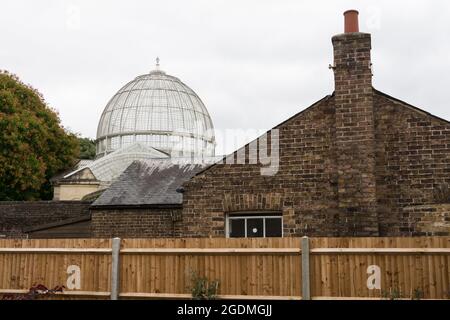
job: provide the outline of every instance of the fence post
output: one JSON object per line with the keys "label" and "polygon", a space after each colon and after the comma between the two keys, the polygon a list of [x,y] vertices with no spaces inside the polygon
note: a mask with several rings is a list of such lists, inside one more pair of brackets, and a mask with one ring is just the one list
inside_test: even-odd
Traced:
{"label": "fence post", "polygon": [[112,239],[112,260],[111,281],[111,300],[116,300],[118,299],[119,287],[119,277],[120,271],[119,267],[120,253],[121,239],[117,237]]}
{"label": "fence post", "polygon": [[310,273],[309,266],[310,268],[309,258],[310,254],[309,245],[309,238],[305,236],[303,236],[301,242],[301,247],[302,269],[302,299],[305,300],[309,300],[311,299],[310,294]]}

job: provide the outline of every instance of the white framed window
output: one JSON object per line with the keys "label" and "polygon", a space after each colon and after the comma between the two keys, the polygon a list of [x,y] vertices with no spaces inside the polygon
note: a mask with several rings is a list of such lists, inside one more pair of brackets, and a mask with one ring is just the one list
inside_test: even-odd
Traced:
{"label": "white framed window", "polygon": [[228,214],[226,218],[226,236],[229,238],[240,238],[263,237],[283,237],[283,219],[281,213],[259,213],[238,213]]}

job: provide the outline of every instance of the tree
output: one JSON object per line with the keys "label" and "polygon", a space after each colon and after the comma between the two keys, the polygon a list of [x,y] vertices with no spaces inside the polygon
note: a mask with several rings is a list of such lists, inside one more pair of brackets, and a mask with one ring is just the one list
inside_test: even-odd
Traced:
{"label": "tree", "polygon": [[73,166],[79,152],[79,148],[76,136],[66,131],[61,125],[58,114],[47,106],[41,94],[30,86],[23,83],[14,75],[4,71],[0,71],[0,200],[33,200],[42,199],[46,200],[52,198],[52,190],[49,179],[56,174]]}
{"label": "tree", "polygon": [[92,139],[79,137],[78,138],[80,152],[79,157],[81,159],[94,159],[96,154],[96,148],[95,143]]}

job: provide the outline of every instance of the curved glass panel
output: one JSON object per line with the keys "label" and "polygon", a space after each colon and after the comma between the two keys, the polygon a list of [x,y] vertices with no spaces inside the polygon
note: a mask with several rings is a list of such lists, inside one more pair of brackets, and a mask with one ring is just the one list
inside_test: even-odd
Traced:
{"label": "curved glass panel", "polygon": [[195,92],[175,77],[171,76],[160,70],[154,70],[148,74],[140,76],[128,83],[117,92],[107,104],[100,119],[97,131],[97,156],[100,157],[109,153],[137,142],[156,148],[169,154],[184,156],[214,156],[215,140],[212,121],[205,106]]}

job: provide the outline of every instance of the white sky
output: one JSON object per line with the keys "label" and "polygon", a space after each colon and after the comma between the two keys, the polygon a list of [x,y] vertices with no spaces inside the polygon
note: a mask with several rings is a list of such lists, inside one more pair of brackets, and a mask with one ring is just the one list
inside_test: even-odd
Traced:
{"label": "white sky", "polygon": [[[450,119],[449,93],[450,73],[450,1],[370,1],[354,0],[324,1],[204,0],[200,1],[76,0],[19,0],[11,1],[1,0],[0,5],[0,27],[1,33],[0,68],[16,74],[41,92],[51,107],[59,112],[64,126],[84,136],[95,138],[98,120],[105,105],[120,87],[137,76],[153,69],[155,57],[160,56],[162,69],[179,78],[197,92],[207,106],[217,130],[236,128],[269,129],[333,91],[333,74],[327,67],[332,61],[331,37],[343,31],[343,12],[348,9],[360,10],[360,30],[372,34],[372,58],[374,65],[374,87],[443,118]],[[230,152],[235,146],[219,146],[217,153]]]}

